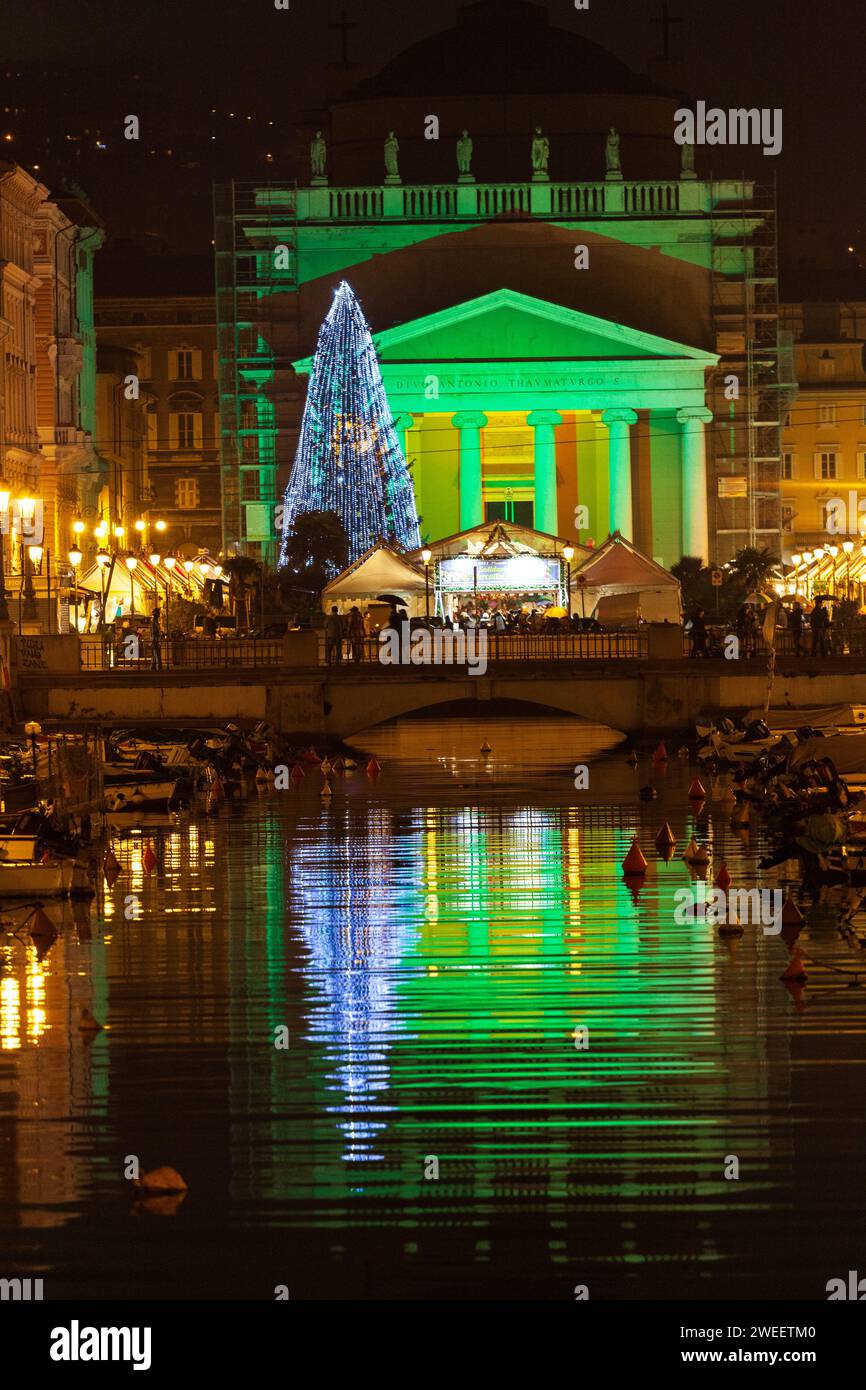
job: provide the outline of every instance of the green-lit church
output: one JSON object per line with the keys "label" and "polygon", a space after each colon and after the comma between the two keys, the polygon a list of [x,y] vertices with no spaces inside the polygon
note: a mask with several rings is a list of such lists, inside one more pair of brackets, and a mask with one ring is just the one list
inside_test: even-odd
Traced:
{"label": "green-lit church", "polygon": [[568,540],[601,543],[615,528],[666,567],[685,553],[723,562],[746,543],[778,546],[780,385],[774,197],[759,181],[708,178],[699,166],[707,152],[674,143],[674,112],[689,101],[658,78],[638,75],[572,28],[556,29],[545,7],[519,0],[478,0],[459,9],[455,28],[422,41],[337,98],[303,135],[310,171],[304,184],[222,185],[216,191],[216,242],[225,544],[274,560],[275,512],[292,464],[316,336],[341,279],[351,283],[373,331],[390,407],[404,436],[425,540],[435,540],[490,519],[513,520]]}

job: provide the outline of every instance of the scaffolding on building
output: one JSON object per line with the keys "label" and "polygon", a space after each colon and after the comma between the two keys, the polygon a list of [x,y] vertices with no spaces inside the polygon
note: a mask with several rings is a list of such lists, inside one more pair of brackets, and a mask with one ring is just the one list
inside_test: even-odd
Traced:
{"label": "scaffolding on building", "polygon": [[245,554],[273,565],[277,554],[277,477],[290,466],[295,437],[287,422],[287,409],[296,392],[292,363],[297,350],[297,259],[296,188],[288,183],[272,184],[235,182],[215,185],[214,200],[218,373],[219,377],[223,547],[225,554]]}
{"label": "scaffolding on building", "polygon": [[780,555],[782,534],[780,483],[782,423],[796,393],[791,338],[779,328],[777,213],[776,185],[757,184],[742,178],[736,200],[713,201],[712,276],[712,314],[715,345],[720,358],[711,383],[715,444],[713,478],[717,561],[729,560],[743,546],[766,547]]}

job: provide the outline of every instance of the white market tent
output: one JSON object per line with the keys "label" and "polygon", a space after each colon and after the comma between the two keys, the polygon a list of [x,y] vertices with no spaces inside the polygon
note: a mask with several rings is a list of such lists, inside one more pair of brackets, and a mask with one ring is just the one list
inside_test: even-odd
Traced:
{"label": "white market tent", "polygon": [[646,622],[667,622],[679,624],[683,621],[680,582],[668,571],[638,550],[618,532],[614,532],[606,541],[572,570],[572,611],[580,616],[584,608],[587,618],[595,614],[604,625],[630,625],[639,618]]}
{"label": "white market tent", "polygon": [[383,542],[369,550],[327,585],[322,593],[322,610],[327,613],[334,604],[343,612],[360,600],[373,601],[381,595],[393,595],[404,600],[409,617],[423,615],[425,596],[425,570]]}

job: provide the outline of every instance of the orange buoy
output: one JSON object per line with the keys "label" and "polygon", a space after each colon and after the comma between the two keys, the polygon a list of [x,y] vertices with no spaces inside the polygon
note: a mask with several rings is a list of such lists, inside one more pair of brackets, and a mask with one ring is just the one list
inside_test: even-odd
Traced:
{"label": "orange buoy", "polygon": [[149,875],[157,865],[157,857],[151,844],[148,841],[143,857],[143,867]]}
{"label": "orange buoy", "polygon": [[803,964],[799,950],[795,949],[792,953],[788,964],[780,979],[783,982],[804,982],[808,977]]}
{"label": "orange buoy", "polygon": [[717,875],[714,881],[715,886],[725,891],[731,886],[732,879],[726,865],[726,861],[722,860]]}
{"label": "orange buoy", "polygon": [[647,870],[647,861],[640,847],[637,836],[634,836],[629,850],[625,858],[622,862],[622,868],[626,876],[642,876]]}
{"label": "orange buoy", "polygon": [[304,779],[305,773],[301,765],[296,763],[293,767],[290,778],[293,784],[297,785]]}
{"label": "orange buoy", "polygon": [[655,845],[659,854],[667,861],[672,857],[673,851],[676,843],[676,839],[672,830],[667,820],[659,830],[655,838]]}
{"label": "orange buoy", "polygon": [[657,746],[653,754],[653,763],[666,762],[668,759],[666,748],[664,741],[662,739]]}
{"label": "orange buoy", "polygon": [[367,763],[366,770],[368,776],[374,778],[378,776],[381,771],[381,766],[375,757],[376,756],[371,756]]}
{"label": "orange buoy", "polygon": [[698,778],[694,778],[688,790],[688,797],[692,800],[701,800],[705,799],[706,793],[705,789]]}
{"label": "orange buoy", "polygon": [[32,937],[53,937],[57,935],[56,928],[40,904],[35,908],[27,929]]}
{"label": "orange buoy", "polygon": [[795,901],[791,896],[789,892],[783,905],[781,916],[781,924],[785,926],[802,925],[804,918]]}
{"label": "orange buoy", "polygon": [[682,857],[684,861],[690,864],[706,865],[709,861],[709,854],[707,849],[698,845],[693,836]]}

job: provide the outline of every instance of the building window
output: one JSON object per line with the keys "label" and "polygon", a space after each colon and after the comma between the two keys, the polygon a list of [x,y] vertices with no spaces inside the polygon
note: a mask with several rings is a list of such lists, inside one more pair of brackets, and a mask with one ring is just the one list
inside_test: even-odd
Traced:
{"label": "building window", "polygon": [[171,380],[179,381],[202,380],[202,352],[198,349],[183,348],[169,351],[169,376]]}
{"label": "building window", "polygon": [[175,506],[181,510],[188,510],[197,508],[200,503],[200,492],[198,479],[193,477],[177,478],[175,482]]}
{"label": "building window", "polygon": [[815,478],[821,480],[835,480],[837,476],[837,456],[835,452],[826,451],[815,454]]}
{"label": "building window", "polygon": [[861,480],[866,479],[866,446],[860,446],[857,451],[857,477]]}
{"label": "building window", "polygon": [[795,503],[790,500],[783,500],[781,504],[781,529],[783,533],[792,533],[794,529],[794,522],[796,514]]}
{"label": "building window", "polygon": [[791,452],[784,452],[782,455],[782,464],[781,475],[783,480],[793,480],[796,476],[796,468],[795,455]]}
{"label": "building window", "polygon": [[817,411],[817,421],[818,427],[834,426],[836,423],[836,406],[834,402],[833,404],[819,404]]}
{"label": "building window", "polygon": [[177,447],[181,449],[191,449],[195,447],[194,415],[190,413],[180,413],[176,416],[178,436]]}
{"label": "building window", "polygon": [[246,470],[241,473],[242,491],[242,501],[256,501],[260,500],[260,478],[258,470]]}

